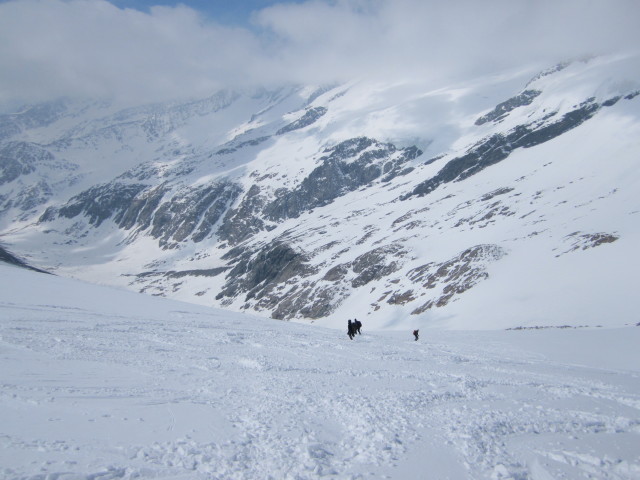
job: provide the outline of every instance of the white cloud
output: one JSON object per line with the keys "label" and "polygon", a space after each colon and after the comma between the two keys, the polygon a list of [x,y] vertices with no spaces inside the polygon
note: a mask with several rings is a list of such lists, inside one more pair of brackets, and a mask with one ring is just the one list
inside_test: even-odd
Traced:
{"label": "white cloud", "polygon": [[62,95],[116,95],[127,100],[146,101],[173,97],[206,95],[219,87],[292,81],[317,83],[367,76],[453,78],[530,62],[548,63],[583,54],[634,49],[640,47],[640,3],[635,0],[452,0],[447,2],[420,0],[313,0],[300,4],[279,4],[254,13],[255,29],[230,28],[208,21],[187,7],[153,7],[149,13],[117,8],[104,0],[18,0],[0,4],[0,102],[12,100],[37,100]]}
{"label": "white cloud", "polygon": [[154,7],[149,14],[130,9],[120,10],[104,0],[21,0],[0,5],[0,101],[17,97],[38,99],[59,95],[117,95],[133,100],[151,100],[177,95],[200,95],[225,85],[238,82],[246,60],[253,57],[259,46],[256,38],[247,31],[207,23],[193,10],[183,7]]}
{"label": "white cloud", "polygon": [[590,1],[586,0],[451,0],[446,2],[423,0],[379,0],[366,2],[355,0],[338,0],[333,2],[312,1],[299,5],[280,5],[263,10],[257,17],[258,22],[272,30],[284,42],[283,57],[296,73],[320,76],[327,70],[349,75],[422,75],[444,77],[507,67],[529,62],[553,62],[576,56],[640,47],[640,29],[636,28],[640,17],[640,2],[633,0]]}

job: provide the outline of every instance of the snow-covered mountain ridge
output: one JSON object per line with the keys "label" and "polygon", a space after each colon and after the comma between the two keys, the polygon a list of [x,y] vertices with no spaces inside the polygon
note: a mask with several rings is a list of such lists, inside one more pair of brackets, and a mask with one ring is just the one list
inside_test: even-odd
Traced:
{"label": "snow-covered mountain ridge", "polygon": [[638,307],[631,283],[640,265],[636,250],[640,212],[637,168],[640,139],[638,56],[617,56],[568,62],[537,73],[537,66],[434,90],[417,81],[389,86],[364,82],[321,88],[286,87],[275,91],[221,92],[204,100],[119,110],[107,104],[89,104],[67,100],[39,106],[0,118],[2,242],[37,266],[67,275],[204,304],[263,313],[279,319],[313,320],[328,326],[342,325],[346,318],[359,317],[373,328],[405,328],[412,326],[483,328],[541,325],[627,324],[635,321]]}

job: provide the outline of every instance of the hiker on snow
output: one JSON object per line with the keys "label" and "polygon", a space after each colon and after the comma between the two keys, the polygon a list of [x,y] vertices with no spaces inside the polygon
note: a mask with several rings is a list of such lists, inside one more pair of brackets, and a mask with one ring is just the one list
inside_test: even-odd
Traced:
{"label": "hiker on snow", "polygon": [[354,322],[354,336],[355,334],[355,333],[360,334],[361,334],[361,332],[360,330],[362,326],[362,324],[359,320],[355,319]]}
{"label": "hiker on snow", "polygon": [[355,335],[355,323],[354,325],[350,319],[348,321],[348,335],[351,340],[352,340],[354,335]]}
{"label": "hiker on snow", "polygon": [[413,331],[413,334],[415,338],[415,341],[417,341],[419,337],[419,330],[417,329]]}

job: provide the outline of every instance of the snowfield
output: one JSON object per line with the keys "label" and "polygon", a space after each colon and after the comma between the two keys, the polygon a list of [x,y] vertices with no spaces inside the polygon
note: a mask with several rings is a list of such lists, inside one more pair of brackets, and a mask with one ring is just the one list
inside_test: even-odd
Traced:
{"label": "snowfield", "polygon": [[364,317],[363,333],[351,342],[343,330],[264,319],[106,288],[0,265],[0,477],[4,479],[106,480],[111,479],[383,479],[640,479],[640,329],[635,324],[613,328],[557,328],[479,331],[422,330],[417,343],[409,331],[369,331]]}

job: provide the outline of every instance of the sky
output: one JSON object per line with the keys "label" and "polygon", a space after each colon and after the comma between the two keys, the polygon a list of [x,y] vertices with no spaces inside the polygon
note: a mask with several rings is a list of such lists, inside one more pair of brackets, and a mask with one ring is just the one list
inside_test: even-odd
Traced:
{"label": "sky", "polygon": [[453,0],[445,2],[433,0],[305,0],[291,1],[253,0],[246,1],[202,0],[175,2],[163,0],[0,0],[0,103],[38,101],[62,96],[113,97],[130,103],[207,95],[222,88],[270,86],[293,82],[316,85],[361,78],[401,81],[420,78],[440,83],[534,63],[549,65],[577,56],[624,51],[640,48],[640,2],[633,0]]}
{"label": "sky", "polygon": [[252,13],[278,3],[285,4],[298,3],[302,3],[302,0],[295,1],[291,0],[188,0],[180,1],[168,0],[110,0],[110,3],[120,8],[129,8],[149,13],[152,6],[162,6],[175,7],[180,4],[195,10],[205,17],[216,22],[227,25],[236,25],[251,28],[251,19]]}

